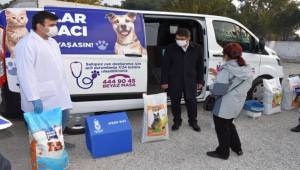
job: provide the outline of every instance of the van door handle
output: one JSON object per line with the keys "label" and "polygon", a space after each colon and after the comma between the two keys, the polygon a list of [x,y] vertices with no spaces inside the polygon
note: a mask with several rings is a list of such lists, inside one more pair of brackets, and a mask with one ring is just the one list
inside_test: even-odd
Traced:
{"label": "van door handle", "polygon": [[126,57],[142,57],[142,55],[138,54],[125,54]]}
{"label": "van door handle", "polygon": [[218,54],[213,54],[214,57],[223,57],[224,55],[220,53]]}

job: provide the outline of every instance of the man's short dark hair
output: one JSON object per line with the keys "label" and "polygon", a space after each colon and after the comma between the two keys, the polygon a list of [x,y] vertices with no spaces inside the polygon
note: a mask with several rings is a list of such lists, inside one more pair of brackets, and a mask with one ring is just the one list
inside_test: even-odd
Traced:
{"label": "man's short dark hair", "polygon": [[58,18],[55,14],[45,11],[39,11],[41,12],[37,12],[32,18],[32,29],[35,30],[36,30],[37,23],[38,24],[44,24],[45,20],[48,19],[53,21],[57,21],[58,19]]}
{"label": "man's short dark hair", "polygon": [[178,28],[177,33],[176,31],[176,35],[180,36],[189,37],[191,36],[191,32],[186,28]]}

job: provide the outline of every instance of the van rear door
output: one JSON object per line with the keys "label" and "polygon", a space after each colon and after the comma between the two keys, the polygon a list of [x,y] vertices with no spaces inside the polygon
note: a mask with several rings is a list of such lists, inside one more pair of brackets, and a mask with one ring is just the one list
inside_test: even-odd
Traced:
{"label": "van rear door", "polygon": [[147,92],[147,56],[145,48],[146,47],[143,16],[141,14],[125,11],[117,11],[109,10],[69,8],[45,7],[45,10],[55,13],[59,17],[58,24],[58,34],[55,38],[59,44],[64,60],[66,74],[66,78],[69,84],[71,94],[73,97],[73,101],[79,100],[83,101],[88,100],[87,95],[95,97],[91,100],[101,100],[129,98],[134,98],[141,97],[143,92]]}

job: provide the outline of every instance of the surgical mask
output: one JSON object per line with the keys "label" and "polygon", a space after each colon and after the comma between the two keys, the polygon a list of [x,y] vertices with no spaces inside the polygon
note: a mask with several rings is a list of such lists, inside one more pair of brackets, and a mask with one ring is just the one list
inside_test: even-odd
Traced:
{"label": "surgical mask", "polygon": [[58,33],[58,27],[56,26],[51,26],[53,27],[48,27],[49,31],[48,33],[47,31],[47,35],[50,37],[53,37],[57,35]]}
{"label": "surgical mask", "polygon": [[183,47],[187,45],[187,40],[176,40],[177,45],[181,47]]}

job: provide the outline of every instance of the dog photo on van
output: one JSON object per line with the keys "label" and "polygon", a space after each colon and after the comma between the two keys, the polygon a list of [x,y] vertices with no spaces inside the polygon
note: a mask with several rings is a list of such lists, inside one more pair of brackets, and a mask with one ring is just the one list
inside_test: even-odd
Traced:
{"label": "dog photo on van", "polygon": [[115,45],[115,54],[122,55],[127,54],[131,54],[146,55],[146,50],[141,44],[135,32],[135,22],[137,14],[136,13],[128,12],[127,14],[123,15],[117,15],[114,13],[110,13],[106,15],[106,16],[112,25],[117,37],[117,39]]}

